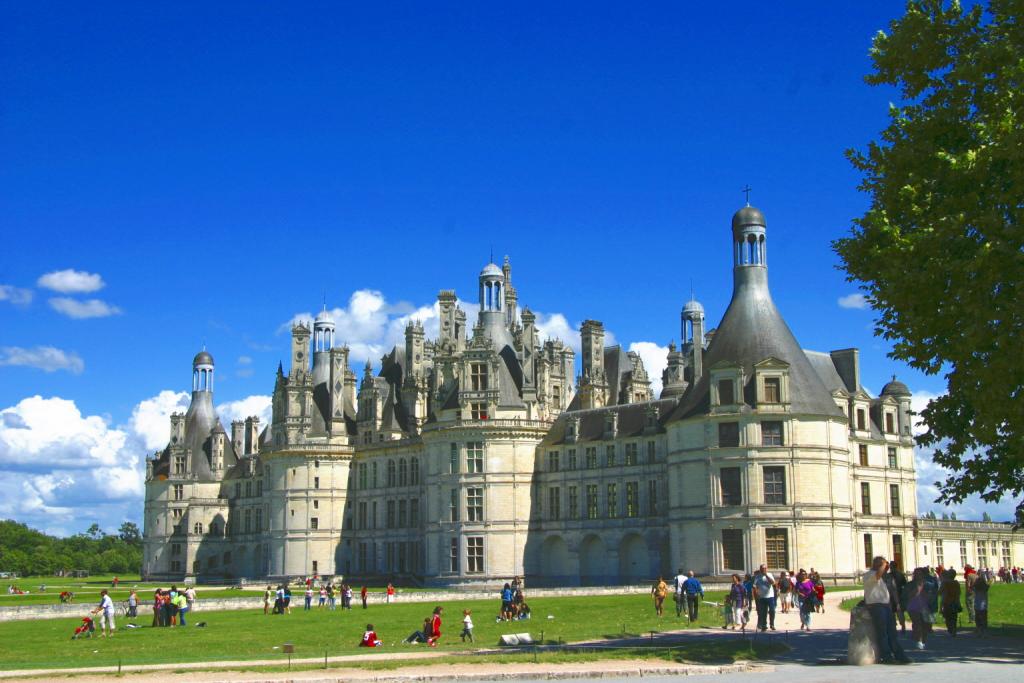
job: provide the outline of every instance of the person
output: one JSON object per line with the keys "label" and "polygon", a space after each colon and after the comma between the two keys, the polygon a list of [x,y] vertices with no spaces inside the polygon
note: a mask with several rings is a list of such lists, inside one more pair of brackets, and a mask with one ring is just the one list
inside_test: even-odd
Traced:
{"label": "person", "polygon": [[473,630],[474,627],[471,616],[471,610],[467,609],[463,611],[463,629],[460,636],[462,641],[464,642],[468,639],[470,643],[474,643]]}
{"label": "person", "polygon": [[784,615],[789,612],[790,600],[793,590],[793,583],[788,572],[783,570],[780,576],[778,583],[779,602],[781,606],[781,611]]}
{"label": "person", "polygon": [[697,621],[700,601],[704,598],[704,593],[702,585],[695,576],[693,571],[690,571],[684,582],[684,589],[687,607],[688,619],[691,623]]}
{"label": "person", "polygon": [[988,629],[988,608],[990,581],[983,577],[979,577],[974,583],[973,600],[976,631],[979,636],[986,636]]}
{"label": "person", "polygon": [[162,626],[162,617],[161,610],[162,606],[161,593],[161,589],[156,589],[154,593],[153,612],[153,621],[152,626],[157,627]]}
{"label": "person", "polygon": [[961,589],[960,584],[956,577],[956,572],[953,568],[946,570],[940,589],[941,603],[941,610],[949,635],[953,637],[957,636],[959,614],[962,610],[961,599]]}
{"label": "person", "polygon": [[291,615],[291,609],[290,605],[291,597],[291,591],[289,586],[286,582],[283,589],[283,604],[284,612]]}
{"label": "person", "polygon": [[814,585],[805,572],[801,571],[797,576],[795,587],[795,592],[799,597],[799,611],[801,626],[801,630],[811,631],[811,619],[817,598]]}
{"label": "person", "polygon": [[775,631],[775,611],[774,607],[775,589],[775,580],[773,575],[769,572],[763,563],[755,574],[753,581],[753,589],[758,620],[757,629],[761,632],[766,632],[770,626],[771,630]]}
{"label": "person", "polygon": [[138,597],[135,589],[132,589],[129,595],[128,600],[128,617],[133,619],[137,617]]}
{"label": "person", "polygon": [[359,647],[381,647],[383,643],[378,637],[375,632],[373,624],[367,624],[366,629],[359,644]]}
{"label": "person", "polygon": [[304,611],[309,611],[311,608],[313,596],[313,590],[309,584],[307,584],[304,597]]}
{"label": "person", "polygon": [[892,590],[892,606],[903,633],[906,633],[906,622],[905,617],[906,605],[904,598],[908,581],[905,573],[903,572],[898,559],[894,559],[890,564],[888,575],[894,590]]}
{"label": "person", "polygon": [[346,584],[344,585],[343,602],[344,609],[351,610],[351,604],[353,595],[353,591],[350,585]]}
{"label": "person", "polygon": [[877,636],[880,660],[884,662],[910,663],[898,641],[888,588],[885,583],[884,578],[889,563],[884,557],[878,556],[872,559],[872,566],[863,576],[864,601],[869,611]]}
{"label": "person", "polygon": [[926,588],[927,569],[918,566],[913,572],[911,581],[907,585],[903,602],[911,618],[912,636],[917,649],[925,649],[927,638],[931,631],[934,618]]}
{"label": "person", "polygon": [[171,595],[170,591],[163,590],[160,592],[161,610],[161,626],[165,627],[169,627],[173,624],[172,615]]}
{"label": "person", "polygon": [[167,597],[167,603],[169,611],[169,625],[173,627],[177,625],[177,619],[178,609],[176,599],[179,594],[176,585],[172,585]]}
{"label": "person", "polygon": [[974,592],[974,586],[979,576],[978,572],[968,563],[964,568],[964,574],[965,604],[967,615],[968,623],[972,623],[975,621]]}
{"label": "person", "polygon": [[688,578],[681,566],[678,570],[676,575],[673,580],[674,587],[677,618],[681,616],[682,611],[685,606],[685,592],[684,585],[687,578]]}
{"label": "person", "polygon": [[360,595],[363,609],[367,609],[368,592],[367,588],[364,584],[361,588]]}
{"label": "person", "polygon": [[186,626],[186,616],[189,610],[188,602],[187,599],[183,593],[179,592],[172,600],[176,609],[178,621],[179,621],[181,626]]}
{"label": "person", "polygon": [[194,586],[189,586],[186,590],[184,594],[186,598],[190,612],[190,613],[194,612],[196,608],[197,598],[197,593]]}
{"label": "person", "polygon": [[101,637],[113,636],[115,629],[115,625],[114,616],[115,610],[113,602],[109,595],[107,589],[102,589],[99,605],[92,610],[92,614],[99,614]]}
{"label": "person", "polygon": [[501,592],[501,599],[500,620],[510,621],[512,617],[512,607],[513,595],[511,587],[509,583],[505,583]]}
{"label": "person", "polygon": [[119,580],[117,576],[114,576],[112,582],[112,587],[116,589],[118,586]]}
{"label": "person", "polygon": [[336,610],[336,603],[337,599],[336,590],[333,584],[328,585],[327,593],[329,610]]}
{"label": "person", "polygon": [[325,585],[321,585],[319,591],[319,595],[318,608],[322,608],[325,606],[327,599],[327,589]]}
{"label": "person", "polygon": [[271,602],[271,597],[273,593],[272,587],[268,585],[264,593],[263,607],[263,611],[264,615],[268,614]]}
{"label": "person", "polygon": [[392,604],[395,600],[395,590],[393,585],[389,582],[386,589],[386,604]]}
{"label": "person", "polygon": [[743,613],[746,607],[746,593],[739,574],[733,574],[730,588],[727,599],[728,604],[732,611],[731,627],[734,631],[737,624],[741,626],[741,630],[745,630],[746,621],[743,618]]}
{"label": "person", "polygon": [[663,577],[659,576],[652,589],[652,596],[654,600],[656,615],[659,617],[663,616],[663,604],[668,592],[668,586],[664,580]]}
{"label": "person", "polygon": [[416,644],[420,642],[427,642],[429,638],[428,633],[430,632],[431,622],[431,617],[426,617],[420,630],[416,630],[405,639],[402,642],[406,644]]}
{"label": "person", "polygon": [[[900,606],[901,584],[897,582],[894,566],[894,562],[890,562],[889,567],[883,578],[890,596],[890,606],[896,619],[901,622],[903,621],[902,610]],[[905,623],[901,623],[903,632],[905,632]]]}
{"label": "person", "polygon": [[436,606],[433,612],[430,623],[430,635],[427,641],[428,646],[432,647],[436,647],[437,643],[441,636],[442,617],[443,609],[441,606]]}

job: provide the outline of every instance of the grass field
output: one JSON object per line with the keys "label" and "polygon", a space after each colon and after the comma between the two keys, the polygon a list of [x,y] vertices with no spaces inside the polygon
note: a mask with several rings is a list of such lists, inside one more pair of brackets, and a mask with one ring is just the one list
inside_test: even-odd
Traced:
{"label": "grass field", "polygon": [[[1004,635],[1014,637],[1019,637],[1024,634],[1024,584],[1007,584],[997,583],[990,588],[989,601],[989,630],[994,635]],[[842,609],[849,611],[860,601],[860,597],[844,600],[841,604]],[[962,628],[968,630],[974,630],[974,625],[967,622],[966,610],[961,615],[960,623]],[[944,624],[940,615],[936,629],[944,629]]]}
{"label": "grass field", "polygon": [[[189,615],[190,624],[205,620],[207,627],[151,628],[151,613],[141,612],[140,629],[124,629],[127,621],[121,618],[116,636],[108,639],[69,640],[79,618],[0,623],[0,640],[8,645],[0,649],[0,669],[117,665],[119,660],[125,664],[284,658],[281,645],[293,642],[296,658],[363,653],[368,650],[357,647],[366,624],[371,621],[387,646],[371,651],[385,660],[389,652],[421,650],[424,646],[403,645],[399,642],[420,626],[434,606],[427,603],[399,603],[349,611],[301,610],[301,605],[289,615],[264,616],[261,610],[198,612]],[[527,632],[547,643],[574,642],[649,635],[651,631],[668,631],[687,627],[686,620],[670,616],[656,618],[650,597],[641,595],[541,598],[530,600],[534,619],[507,623],[494,623],[499,601],[446,601],[440,649],[455,653],[495,645],[501,634]],[[473,610],[476,645],[459,641],[463,608]],[[705,605],[695,626],[718,626],[722,623],[717,610]],[[736,653],[750,648],[738,638],[727,650]],[[708,593],[707,600],[721,600],[721,594]],[[714,655],[728,660],[727,651]]]}

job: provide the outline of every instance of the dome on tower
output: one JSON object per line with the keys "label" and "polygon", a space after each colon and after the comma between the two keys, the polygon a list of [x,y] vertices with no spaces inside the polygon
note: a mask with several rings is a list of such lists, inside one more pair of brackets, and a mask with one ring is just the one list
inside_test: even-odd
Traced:
{"label": "dome on tower", "polygon": [[491,276],[496,276],[503,277],[503,271],[496,265],[492,263],[488,263],[480,273],[480,277]]}
{"label": "dome on tower", "polygon": [[732,229],[736,231],[740,230],[744,227],[752,225],[766,227],[766,222],[763,213],[755,207],[747,205],[735,213],[732,219]]}
{"label": "dome on tower", "polygon": [[704,315],[704,308],[701,303],[693,299],[692,299],[684,305],[682,312],[684,315],[691,314],[697,314]]}
{"label": "dome on tower", "polygon": [[912,396],[912,393],[904,383],[898,380],[893,375],[893,379],[884,386],[881,392],[882,396],[904,397],[908,397]]}
{"label": "dome on tower", "polygon": [[315,323],[327,323],[333,325],[334,321],[333,319],[326,309],[325,309],[318,313],[315,319]]}
{"label": "dome on tower", "polygon": [[206,365],[214,365],[214,360],[211,354],[210,354],[204,349],[195,356],[193,360],[193,366]]}

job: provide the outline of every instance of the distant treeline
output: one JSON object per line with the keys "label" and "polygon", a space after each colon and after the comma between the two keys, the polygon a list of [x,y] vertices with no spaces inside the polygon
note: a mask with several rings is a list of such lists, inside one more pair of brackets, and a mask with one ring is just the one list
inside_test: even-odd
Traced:
{"label": "distant treeline", "polygon": [[17,572],[19,576],[38,575],[51,575],[58,571],[84,569],[93,574],[124,574],[140,572],[142,559],[142,541],[138,526],[127,521],[121,526],[118,534],[110,535],[103,532],[97,524],[93,524],[86,532],[63,538],[48,535],[11,520],[1,520],[0,525],[0,572]]}

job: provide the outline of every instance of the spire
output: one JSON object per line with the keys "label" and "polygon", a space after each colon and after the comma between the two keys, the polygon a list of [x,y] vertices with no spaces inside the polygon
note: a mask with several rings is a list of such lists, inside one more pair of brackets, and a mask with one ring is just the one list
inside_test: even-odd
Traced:
{"label": "spire", "polygon": [[752,188],[747,183],[743,189],[745,196],[745,206],[749,207],[751,206],[749,201],[750,195]]}

